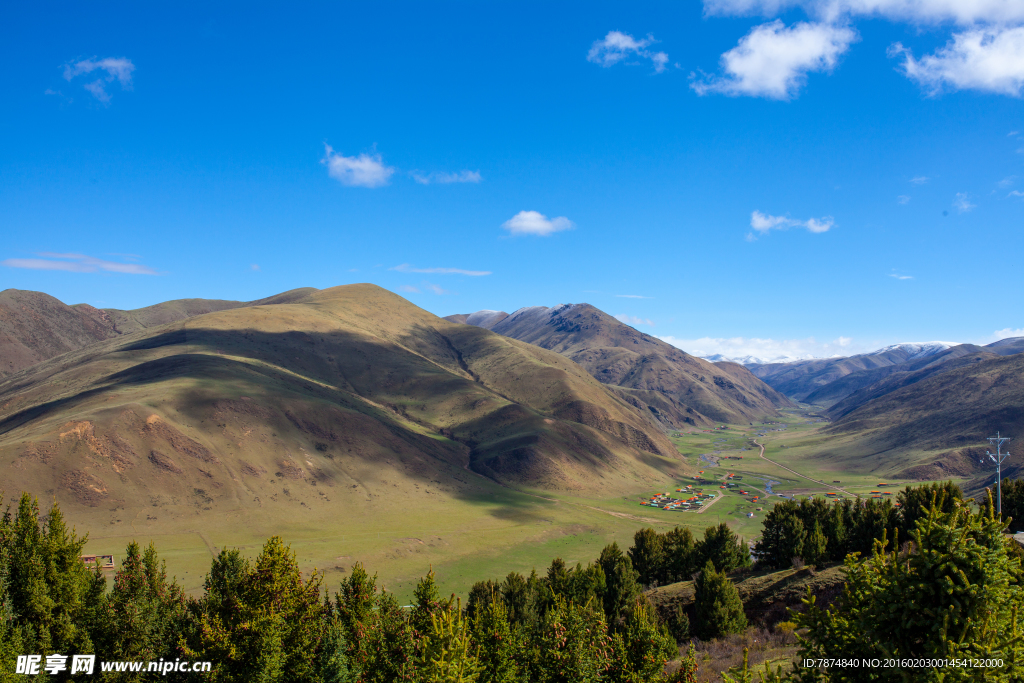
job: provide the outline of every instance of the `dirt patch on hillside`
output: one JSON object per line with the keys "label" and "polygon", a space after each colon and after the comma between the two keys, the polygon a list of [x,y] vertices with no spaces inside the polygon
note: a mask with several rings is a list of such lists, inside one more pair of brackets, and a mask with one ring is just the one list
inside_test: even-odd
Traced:
{"label": "dirt patch on hillside", "polygon": [[985,449],[978,447],[969,447],[945,452],[935,457],[929,462],[904,469],[896,474],[896,478],[927,481],[954,478],[963,478],[972,476],[980,470],[978,461],[986,458]]}
{"label": "dirt patch on hillside", "polygon": [[177,474],[182,474],[183,470],[169,457],[157,451],[154,450],[150,452],[149,459],[150,462],[160,469]]}
{"label": "dirt patch on hillside", "polygon": [[95,507],[107,497],[108,493],[105,484],[98,478],[81,470],[70,470],[61,477],[61,487],[71,492],[78,502],[91,507]]}
{"label": "dirt patch on hillside", "polygon": [[147,435],[158,437],[167,442],[173,450],[180,454],[187,455],[205,462],[214,463],[219,462],[215,456],[204,446],[198,442],[186,436],[166,423],[158,416],[154,414],[147,418],[143,430]]}

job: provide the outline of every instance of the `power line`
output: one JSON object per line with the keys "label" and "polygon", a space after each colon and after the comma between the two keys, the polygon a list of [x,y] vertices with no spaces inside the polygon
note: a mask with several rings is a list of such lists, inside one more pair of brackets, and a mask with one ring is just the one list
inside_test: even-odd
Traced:
{"label": "power line", "polygon": [[[1011,437],[1001,437],[997,430],[997,437],[988,437],[988,440],[997,447],[997,454],[993,455],[988,450],[986,454],[997,466],[997,514],[1001,515],[1001,462],[1011,455],[1009,452],[1004,453],[1000,450],[1003,443],[1009,441]],[[979,461],[983,463],[983,459]]]}

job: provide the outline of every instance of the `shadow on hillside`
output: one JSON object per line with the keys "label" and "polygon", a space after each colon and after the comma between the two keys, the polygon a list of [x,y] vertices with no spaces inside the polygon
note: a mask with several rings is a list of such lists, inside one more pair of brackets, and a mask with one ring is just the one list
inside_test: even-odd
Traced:
{"label": "shadow on hillside", "polygon": [[[483,330],[450,338],[429,327],[415,327],[412,332],[389,339],[343,330],[324,332],[291,331],[272,333],[251,329],[226,330],[178,328],[116,347],[105,355],[103,369],[112,361],[124,368],[106,375],[78,373],[89,368],[88,362],[74,366],[78,392],[32,406],[0,419],[0,434],[53,415],[71,411],[103,392],[185,379],[197,380],[195,388],[185,391],[188,401],[179,411],[198,422],[209,417],[215,401],[237,398],[241,390],[274,412],[281,427],[290,425],[307,433],[313,447],[316,441],[332,447],[331,434],[359,421],[330,424],[330,411],[315,409],[316,404],[356,412],[375,419],[373,431],[358,437],[401,446],[416,454],[404,466],[409,476],[427,484],[436,479],[451,482],[452,496],[477,505],[498,519],[522,519],[532,510],[553,504],[504,486],[498,463],[508,461],[515,465],[522,445],[519,435],[549,431],[545,440],[572,452],[576,462],[591,469],[595,477],[614,468],[611,455],[583,430],[559,419],[557,430],[541,425],[543,415],[529,406],[514,404],[517,410],[457,423],[451,441],[433,438],[419,431],[435,432],[437,428],[419,418],[438,398],[461,394],[463,399],[452,404],[469,406],[498,397],[500,403],[510,400],[496,388],[486,387],[470,369],[459,347],[490,334]],[[486,443],[487,473],[464,471],[467,449],[472,452],[476,443]],[[372,465],[374,459],[351,449],[341,457],[357,457]],[[305,415],[288,415],[299,404],[310,407]],[[77,389],[64,384],[62,391]]]}

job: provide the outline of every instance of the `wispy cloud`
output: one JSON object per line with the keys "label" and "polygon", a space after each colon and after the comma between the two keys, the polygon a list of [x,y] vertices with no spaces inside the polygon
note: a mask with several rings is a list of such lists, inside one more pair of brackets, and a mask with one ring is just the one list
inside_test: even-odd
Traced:
{"label": "wispy cloud", "polygon": [[255,271],[261,271],[261,269],[259,265],[254,263],[255,264],[251,264],[250,269],[250,270]]}
{"label": "wispy cloud", "polygon": [[1018,176],[1009,176],[997,182],[996,185],[999,188],[1004,189],[1009,187],[1013,185],[1017,177]]}
{"label": "wispy cloud", "polygon": [[659,338],[693,355],[703,357],[719,355],[729,358],[737,358],[753,357],[766,361],[829,357],[839,355],[845,356],[868,351],[872,349],[850,337],[841,336],[831,341],[819,342],[813,337],[802,339],[783,339],[738,337],[722,338],[705,337],[694,339],[688,339],[658,335]]}
{"label": "wispy cloud", "polygon": [[618,298],[637,299],[650,299],[654,297],[639,295],[624,295],[618,294],[620,295],[613,295]]}
{"label": "wispy cloud", "polygon": [[908,204],[911,200],[911,197],[906,195],[899,195],[897,198],[897,202],[902,205]]}
{"label": "wispy cloud", "polygon": [[337,180],[342,184],[347,186],[373,188],[387,185],[395,169],[384,164],[379,153],[371,155],[363,153],[355,157],[347,157],[334,151],[332,147],[325,143],[325,155],[321,162],[327,166],[329,176]]}
{"label": "wispy cloud", "polygon": [[547,236],[560,231],[571,229],[575,227],[572,221],[563,216],[550,219],[546,216],[536,211],[521,211],[512,218],[501,225],[513,235],[528,235]]}
{"label": "wispy cloud", "polygon": [[482,180],[481,172],[477,171],[464,170],[457,173],[439,172],[424,174],[418,171],[413,171],[411,175],[417,183],[425,185],[434,184],[473,183],[480,183]]}
{"label": "wispy cloud", "polygon": [[780,19],[755,27],[732,49],[722,55],[720,61],[724,75],[699,77],[691,73],[691,87],[700,95],[718,93],[734,96],[749,96],[785,100],[794,97],[805,83],[809,72],[831,72],[852,43],[859,39],[856,31],[848,27],[802,22],[787,28]]}
{"label": "wispy cloud", "polygon": [[977,28],[954,34],[950,42],[932,54],[916,60],[911,51],[898,42],[889,48],[889,57],[903,57],[901,70],[911,79],[919,83],[929,95],[935,96],[946,90],[974,90],[1020,97],[1024,88],[1024,27],[997,27]]}
{"label": "wispy cloud", "polygon": [[158,275],[159,273],[150,267],[137,263],[126,263],[110,261],[75,253],[58,253],[44,252],[36,255],[42,258],[13,258],[0,261],[0,265],[13,268],[84,273],[107,272],[138,275]]}
{"label": "wispy cloud", "polygon": [[[764,236],[774,229],[787,229],[791,227],[802,227],[813,233],[821,233],[826,232],[834,226],[834,219],[829,216],[818,219],[812,218],[805,220],[794,219],[784,216],[776,216],[765,214],[756,210],[751,213],[750,227]],[[753,237],[752,232],[748,237]]]}
{"label": "wispy cloud", "polygon": [[621,322],[633,326],[640,325],[644,325],[653,327],[655,324],[650,319],[642,318],[625,314],[621,314],[612,316]]}
{"label": "wispy cloud", "polygon": [[400,285],[397,289],[402,292],[411,293],[419,293],[420,290],[416,287],[411,285]]}
{"label": "wispy cloud", "polygon": [[428,274],[456,274],[470,276],[485,276],[493,273],[490,271],[477,271],[454,268],[416,268],[406,263],[388,269],[400,272]]}
{"label": "wispy cloud", "polygon": [[909,182],[916,185],[920,185],[925,184],[929,182],[930,178],[925,176],[916,176],[918,177],[911,178]]}
{"label": "wispy cloud", "polygon": [[[69,82],[78,77],[101,71],[99,78],[83,84],[83,87],[99,101],[105,104],[110,102],[111,97],[106,88],[116,81],[120,86],[122,90],[132,90],[132,77],[135,67],[131,60],[126,58],[109,58],[100,59],[93,57],[88,59],[73,60],[63,65],[63,77]],[[47,90],[47,94],[60,94],[59,92]]]}
{"label": "wispy cloud", "polygon": [[1017,190],[1013,190],[1008,193],[1007,197],[1024,197],[1024,192]]}
{"label": "wispy cloud", "polygon": [[647,49],[650,45],[657,42],[650,33],[645,39],[637,40],[631,35],[617,31],[610,31],[604,38],[593,43],[587,55],[587,60],[607,68],[630,58],[636,57],[651,61],[656,73],[664,72],[669,59],[665,52],[654,52]]}
{"label": "wispy cloud", "polygon": [[425,290],[437,295],[444,295],[453,293],[433,283],[426,282],[421,285]]}
{"label": "wispy cloud", "polygon": [[896,272],[888,274],[888,276],[899,280],[912,280],[915,278],[912,276],[903,274],[895,273]]}
{"label": "wispy cloud", "polygon": [[953,206],[961,213],[968,212],[976,208],[976,204],[972,203],[967,193],[957,193],[953,202]]}

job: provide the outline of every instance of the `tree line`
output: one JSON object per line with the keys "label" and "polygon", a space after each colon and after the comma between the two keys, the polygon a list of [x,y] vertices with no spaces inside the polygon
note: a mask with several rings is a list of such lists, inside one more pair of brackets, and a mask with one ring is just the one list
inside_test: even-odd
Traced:
{"label": "tree line", "polygon": [[[89,568],[79,559],[87,538],[76,536],[56,504],[44,518],[35,499],[26,494],[0,518],[0,682],[29,680],[14,671],[17,655],[95,654],[100,661],[213,661],[212,671],[204,680],[223,682],[279,681],[319,683],[472,682],[476,683],[692,681],[696,666],[692,652],[672,676],[663,673],[665,663],[680,653],[675,639],[644,596],[629,556],[612,543],[591,566],[570,568],[557,558],[544,576],[511,574],[502,581],[475,585],[465,608],[455,597],[441,598],[432,571],[417,584],[413,606],[403,606],[357,563],[332,595],[318,572],[303,576],[293,551],[278,537],[271,537],[254,560],[247,559],[236,549],[223,549],[213,560],[200,597],[188,597],[167,573],[155,547],[131,543],[109,589],[99,565]],[[185,680],[194,674],[98,672],[98,681]]]}

